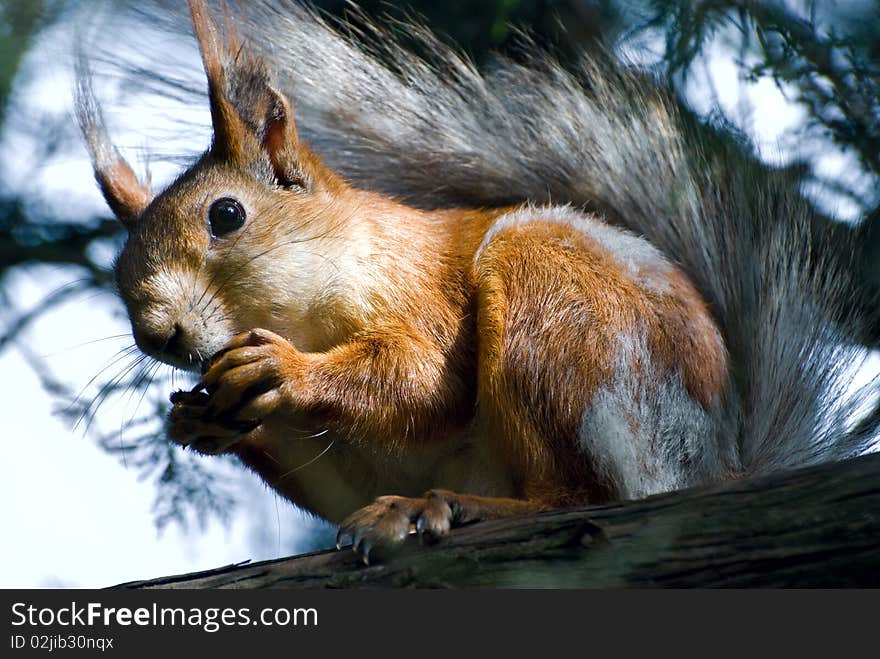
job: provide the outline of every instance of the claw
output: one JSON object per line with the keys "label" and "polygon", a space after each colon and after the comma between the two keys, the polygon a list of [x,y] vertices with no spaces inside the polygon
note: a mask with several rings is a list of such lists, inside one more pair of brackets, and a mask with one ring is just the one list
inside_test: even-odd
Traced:
{"label": "claw", "polygon": [[373,543],[368,539],[367,539],[362,542],[360,549],[361,549],[361,557],[363,562],[366,566],[370,566],[369,556],[370,552],[373,547]]}
{"label": "claw", "polygon": [[197,387],[189,391],[179,390],[172,392],[169,399],[172,404],[197,405],[204,405],[208,399],[208,395],[199,389],[199,385]]}
{"label": "claw", "polygon": [[359,548],[364,539],[364,532],[362,528],[357,528],[352,536],[352,548],[355,553],[359,552]]}

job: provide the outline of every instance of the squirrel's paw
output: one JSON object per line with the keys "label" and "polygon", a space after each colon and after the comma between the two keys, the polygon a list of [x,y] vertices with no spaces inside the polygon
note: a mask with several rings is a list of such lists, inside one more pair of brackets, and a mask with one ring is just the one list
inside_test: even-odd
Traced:
{"label": "squirrel's paw", "polygon": [[432,489],[421,498],[411,498],[396,496],[385,496],[377,498],[373,503],[356,511],[341,523],[337,536],[337,549],[341,548],[346,539],[351,539],[353,551],[359,555],[365,564],[369,564],[371,551],[375,549],[386,551],[398,546],[410,533],[418,533],[421,540],[436,540],[447,534],[452,526],[453,514],[445,491]]}
{"label": "squirrel's paw", "polygon": [[202,385],[208,395],[205,411],[208,418],[242,423],[259,422],[287,402],[289,385],[299,379],[302,372],[302,354],[286,339],[267,330],[255,329],[236,336],[213,357],[202,379]]}
{"label": "squirrel's paw", "polygon": [[227,451],[241,440],[259,424],[255,422],[243,422],[227,419],[223,420],[210,418],[206,411],[209,398],[207,393],[196,391],[178,391],[171,395],[172,409],[167,420],[167,436],[174,442],[204,454],[219,454]]}

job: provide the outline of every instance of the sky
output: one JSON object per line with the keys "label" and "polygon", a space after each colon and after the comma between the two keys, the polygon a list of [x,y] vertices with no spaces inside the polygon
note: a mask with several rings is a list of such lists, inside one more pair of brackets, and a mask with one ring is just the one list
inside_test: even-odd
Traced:
{"label": "sky", "polygon": [[[217,522],[186,532],[174,525],[158,533],[152,508],[155,486],[134,467],[98,448],[81,427],[74,430],[53,412],[56,404],[44,391],[19,349],[14,346],[0,352],[4,456],[0,469],[0,587],[96,587],[286,555],[307,549],[315,532],[329,532],[265,488],[257,477],[242,469],[224,468],[223,472],[245,501],[227,527]],[[51,360],[58,375],[79,389],[111,361],[118,350],[132,343],[118,303],[106,297],[74,299],[35,323],[20,339],[28,350]],[[768,79],[750,85],[739,80],[734,62],[721,42],[712,45],[689,83],[692,102],[708,111],[708,90],[714,89],[718,100],[755,140],[763,158],[779,163],[791,149],[785,133],[805,120],[802,112]],[[37,151],[27,138],[8,130],[0,138],[0,183],[10,190],[29,192],[55,214],[86,217],[104,209],[84,149],[78,144],[27,170],[19,167],[19,154]],[[12,96],[24,111],[68,117],[71,122],[70,44],[66,33],[55,30],[36,40]],[[110,128],[126,156],[134,162],[143,162],[143,153],[162,138],[162,115],[187,113],[198,126],[186,141],[174,143],[173,150],[194,153],[206,147],[209,138],[207,109],[158,103],[129,102],[124,109],[107,106]],[[18,271],[5,283],[14,307],[22,311],[36,305],[43,296],[76,278],[76,273],[66,268],[42,267]],[[138,399],[103,405],[97,421],[105,427],[119,427],[137,411]],[[831,176],[856,169],[850,157],[827,148],[815,162],[818,170]],[[150,165],[157,185],[173,176],[176,166],[157,162]],[[826,200],[841,218],[853,218],[855,210],[843,200]],[[194,45],[163,44],[163,48],[182,48],[175,56],[196,58]],[[120,93],[111,81],[97,93],[108,99]],[[865,379],[878,370],[879,361],[874,357],[865,370]],[[84,396],[94,395],[94,388],[85,389]]]}

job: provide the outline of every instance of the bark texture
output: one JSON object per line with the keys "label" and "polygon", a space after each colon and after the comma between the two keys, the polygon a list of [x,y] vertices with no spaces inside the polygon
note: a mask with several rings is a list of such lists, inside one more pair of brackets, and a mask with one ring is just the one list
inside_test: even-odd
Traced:
{"label": "bark texture", "polygon": [[236,588],[489,587],[572,588],[597,587],[843,587],[880,586],[880,454],[711,487],[681,491],[617,505],[564,510],[478,524],[458,530],[432,547],[422,547],[414,536],[395,555],[366,568],[347,548],[257,563],[224,567],[210,571],[123,584],[120,588]]}

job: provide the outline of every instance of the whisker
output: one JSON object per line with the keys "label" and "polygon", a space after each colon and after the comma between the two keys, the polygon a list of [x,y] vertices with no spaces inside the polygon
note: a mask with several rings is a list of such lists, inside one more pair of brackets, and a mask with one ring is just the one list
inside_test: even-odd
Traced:
{"label": "whisker", "polygon": [[[304,468],[313,464],[330,450],[335,443],[335,438],[330,441],[327,447],[312,459],[305,463],[287,472],[280,477],[280,479],[284,479]],[[323,434],[328,431],[324,431],[318,435]]]}
{"label": "whisker", "polygon": [[[200,305],[205,295],[213,284],[216,273],[212,273],[203,289],[199,299],[194,301],[189,307],[190,311],[194,309]],[[242,230],[235,237],[230,247],[230,249],[235,247],[244,234],[250,229],[251,224],[247,223]],[[206,259],[203,259],[198,274],[200,274]],[[195,282],[192,295],[195,298]],[[197,283],[199,277],[196,277],[195,281]]]}
{"label": "whisker", "polygon": [[274,501],[276,516],[277,540],[277,545],[276,554],[279,555],[281,554],[281,528],[280,513],[278,503],[278,496],[276,492],[276,495],[273,497]]}
{"label": "whisker", "polygon": [[134,372],[135,374],[130,382],[125,383],[123,393],[131,388],[132,382],[141,376],[149,366],[149,358],[145,355],[138,355],[114,377],[109,380],[100,388],[98,393],[92,401],[87,407],[87,411],[96,402],[100,400],[99,404],[108,396],[123,385],[123,380]]}
{"label": "whisker", "polygon": [[67,408],[68,412],[80,400],[90,386],[102,375],[109,369],[124,359],[132,356],[138,349],[137,345],[132,344],[121,349],[111,356],[109,363],[99,370],[82,388]]}
{"label": "whisker", "polygon": [[85,419],[85,427],[84,432],[88,432],[95,417],[102,404],[117,387],[124,378],[137,368],[141,366],[149,357],[143,354],[136,357],[134,361],[130,364],[120,373],[102,386],[95,398],[89,403],[74,425],[75,431]]}
{"label": "whisker", "polygon": [[[129,404],[131,400],[138,390],[142,389],[142,393],[133,413],[129,420],[133,419],[137,412],[138,407],[143,400],[153,380],[155,374],[163,364],[155,360],[148,364],[139,372],[138,376],[131,381],[128,386],[129,395],[125,402],[125,406]],[[148,383],[144,386],[144,382]]]}
{"label": "whisker", "polygon": [[[245,267],[257,260],[277,249],[294,244],[300,244],[315,240],[325,239],[331,236],[343,238],[343,234],[338,229],[347,224],[357,209],[352,209],[345,217],[341,217],[337,222],[330,226],[324,231],[318,234],[276,244],[260,253],[255,255],[228,274],[211,295],[203,308],[207,307],[225,287],[227,283]],[[301,230],[309,223],[305,222],[290,227],[285,235],[290,235]],[[202,300],[209,289],[214,277],[204,288],[201,296],[191,308],[201,305]],[[233,247],[243,234],[243,230],[236,238]],[[328,202],[327,207],[331,206],[332,202]]]}
{"label": "whisker", "polygon": [[317,433],[313,433],[313,431],[301,428],[296,428],[289,426],[285,426],[285,431],[295,432],[302,433],[306,436],[298,437],[298,439],[310,439],[314,438],[319,437],[329,432],[329,428],[323,430]]}
{"label": "whisker", "polygon": [[[146,395],[152,386],[155,380],[155,377],[159,370],[163,365],[162,363],[157,361],[150,368],[147,372],[147,382],[145,386],[143,386],[143,390],[139,399],[135,407],[130,420],[133,420],[136,415],[138,410],[143,402]],[[172,374],[174,372],[172,368]]]}
{"label": "whisker", "polygon": [[[206,309],[224,289],[227,284],[242,270],[257,260],[269,254],[278,249],[295,244],[303,244],[311,241],[321,239],[324,235],[305,237],[276,244],[253,256],[230,273],[216,288],[202,308]],[[309,251],[309,253],[324,258],[325,261],[332,263],[329,258],[315,252]],[[208,289],[206,285],[202,296],[203,298]],[[330,234],[330,229],[326,233]],[[338,265],[333,264],[338,269]]]}
{"label": "whisker", "polygon": [[108,341],[128,338],[132,338],[130,333],[123,333],[121,334],[113,335],[87,341],[61,348],[57,351],[51,353],[47,353],[39,355],[42,358],[47,358],[52,357],[90,345]]}
{"label": "whisker", "polygon": [[[88,289],[91,285],[95,283],[95,278],[91,276],[87,277],[83,277],[69,281],[61,285],[46,293],[43,302],[47,299],[51,298],[60,294],[67,289],[83,285],[83,290]],[[42,306],[42,301],[40,306]]]}
{"label": "whisker", "polygon": [[146,365],[140,372],[138,376],[129,386],[129,401],[138,388],[142,388],[142,393],[133,411],[128,420],[120,420],[119,436],[119,447],[122,458],[123,466],[128,469],[125,446],[123,439],[124,430],[130,427],[136,417],[139,408],[153,383],[153,376],[163,364],[157,361],[153,361],[153,363]]}

